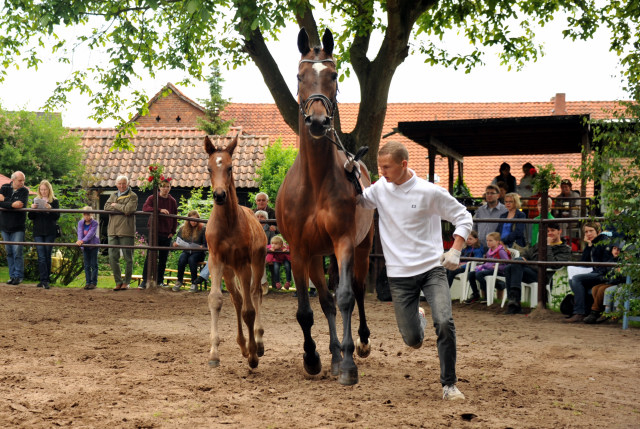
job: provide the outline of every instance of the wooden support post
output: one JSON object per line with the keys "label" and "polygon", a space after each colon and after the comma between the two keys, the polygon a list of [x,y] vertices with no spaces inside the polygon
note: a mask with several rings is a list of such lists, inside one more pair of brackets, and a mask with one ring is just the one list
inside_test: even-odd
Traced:
{"label": "wooden support post", "polygon": [[[151,223],[150,227],[148,244],[151,246],[158,246],[158,232],[159,210],[158,206],[159,202],[158,198],[158,188],[157,186],[153,188],[153,210],[151,218]],[[158,256],[158,250],[148,250],[147,261],[148,259],[147,270],[147,288],[154,288],[157,286]]]}
{"label": "wooden support post", "polygon": [[[543,190],[541,193],[541,204],[539,230],[538,243],[538,261],[547,261],[547,224],[542,222],[543,219],[547,219],[549,210],[548,203],[548,190]],[[539,308],[547,308],[546,279],[546,267],[539,264],[537,268],[538,270],[538,304]]]}

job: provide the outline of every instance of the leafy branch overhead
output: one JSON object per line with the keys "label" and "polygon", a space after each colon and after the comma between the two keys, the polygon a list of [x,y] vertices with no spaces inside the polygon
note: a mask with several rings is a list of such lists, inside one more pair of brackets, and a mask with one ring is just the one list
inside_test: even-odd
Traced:
{"label": "leafy branch overhead", "polygon": [[[218,65],[232,69],[253,60],[260,71],[285,121],[297,133],[297,102],[278,67],[278,52],[270,52],[267,42],[277,39],[285,27],[294,25],[306,28],[314,45],[319,43],[318,28],[330,27],[336,35],[336,55],[341,77],[354,73],[361,88],[361,107],[356,127],[344,139],[351,149],[367,143],[371,148],[366,160],[373,172],[391,81],[396,70],[408,55],[421,55],[427,66],[437,64],[467,70],[482,65],[487,51],[496,52],[507,67],[520,68],[542,56],[542,47],[535,43],[535,31],[560,15],[566,22],[564,36],[573,39],[590,39],[600,26],[611,30],[611,49],[621,57],[627,89],[633,99],[639,99],[640,55],[637,4],[631,1],[607,2],[480,0],[405,0],[383,1],[324,0],[316,2],[304,0],[289,1],[163,0],[44,0],[37,2],[5,0],[0,16],[0,80],[6,73],[6,68],[24,66],[36,68],[42,64],[42,58],[54,54],[57,60],[70,65],[70,78],[58,84],[46,107],[52,110],[65,103],[67,91],[78,90],[90,95],[93,117],[99,121],[108,118],[119,118],[123,137],[134,130],[127,123],[132,116],[146,108],[147,94],[136,93],[123,95],[134,81],[163,70],[182,70],[185,77],[181,84],[202,80]],[[106,55],[108,61],[79,66],[87,58],[100,58],[96,55],[86,55],[92,51]],[[467,40],[468,49],[452,50],[453,40]],[[369,53],[370,46],[380,39],[378,51]],[[71,28],[66,37],[61,32],[66,26]]]}

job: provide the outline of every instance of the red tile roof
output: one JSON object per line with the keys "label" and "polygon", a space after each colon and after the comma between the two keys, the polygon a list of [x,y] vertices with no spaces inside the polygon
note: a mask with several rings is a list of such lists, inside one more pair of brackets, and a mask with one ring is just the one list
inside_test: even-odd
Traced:
{"label": "red tile roof", "polygon": [[[82,135],[82,144],[86,152],[86,162],[89,172],[96,180],[89,185],[96,187],[114,187],[117,176],[123,174],[129,177],[132,187],[141,186],[140,178],[144,181],[147,176],[148,166],[153,163],[161,163],[165,168],[164,172],[174,179],[173,185],[180,187],[196,187],[209,186],[210,182],[206,167],[207,156],[203,147],[204,132],[195,128],[138,128],[138,134],[132,138],[132,143],[135,147],[135,151],[110,151],[116,131],[112,129],[90,128],[79,128],[71,130]],[[233,157],[233,169],[236,187],[251,188],[257,187],[255,180],[255,170],[263,162],[265,149],[270,144],[267,136],[241,135]],[[219,140],[225,139],[230,140],[232,136],[214,137],[213,144],[218,144]]]}

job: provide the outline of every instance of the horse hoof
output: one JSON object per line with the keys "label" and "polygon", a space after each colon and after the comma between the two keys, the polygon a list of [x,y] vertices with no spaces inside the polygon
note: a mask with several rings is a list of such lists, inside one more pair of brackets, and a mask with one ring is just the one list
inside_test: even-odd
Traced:
{"label": "horse hoof", "polygon": [[364,344],[362,344],[359,338],[356,341],[356,350],[359,357],[364,358],[368,357],[371,351],[371,348],[370,343]]}
{"label": "horse hoof", "polygon": [[304,361],[304,368],[306,372],[310,375],[316,375],[320,373],[322,368],[322,366],[319,355],[317,352],[313,354],[315,358],[314,361],[316,362],[309,362],[309,358],[308,360],[307,357],[306,353],[305,353],[303,361]]}
{"label": "horse hoof", "polygon": [[338,380],[340,384],[348,386],[349,385],[354,385],[358,383],[358,375],[357,368],[355,368],[350,370],[344,371],[341,370],[339,376]]}
{"label": "horse hoof", "polygon": [[248,360],[248,361],[250,368],[254,369],[258,366],[259,360],[256,356],[255,358],[251,359]]}
{"label": "horse hoof", "polygon": [[210,360],[208,361],[209,367],[214,368],[218,367],[220,365],[220,361],[218,360]]}
{"label": "horse hoof", "polygon": [[258,357],[262,357],[264,354],[264,345],[260,343],[261,344],[257,344],[257,353]]}
{"label": "horse hoof", "polygon": [[340,372],[339,365],[340,367],[340,362],[332,362],[331,367],[331,372],[332,376],[338,376]]}

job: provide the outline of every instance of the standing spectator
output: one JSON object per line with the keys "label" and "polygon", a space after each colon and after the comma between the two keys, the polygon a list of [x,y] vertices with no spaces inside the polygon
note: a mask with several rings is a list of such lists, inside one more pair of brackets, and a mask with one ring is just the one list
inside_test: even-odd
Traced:
{"label": "standing spectator", "polygon": [[[521,311],[521,285],[523,281],[526,283],[537,282],[538,270],[536,266],[516,264],[508,264],[505,269],[505,281],[507,289],[508,307],[505,314],[519,314]],[[561,228],[559,224],[552,223],[547,226],[547,261],[569,261],[571,256],[571,249],[561,240]],[[528,261],[538,261],[539,245],[526,248],[518,259]]]}
{"label": "standing spectator", "polygon": [[[1,234],[4,241],[17,242],[24,241],[25,233],[26,212],[15,210],[25,208],[28,201],[29,193],[28,189],[24,186],[25,180],[25,176],[21,171],[17,171],[11,174],[11,182],[3,185],[0,189],[0,207],[7,210],[2,211],[2,221]],[[16,285],[20,284],[24,277],[24,270],[23,249],[23,245],[5,245],[7,256],[10,280],[6,284]]]}
{"label": "standing spectator", "polygon": [[[270,243],[272,238],[276,235],[275,230],[272,230],[271,226],[267,223],[262,223],[262,221],[266,221],[269,217],[268,213],[263,210],[258,210],[254,212],[256,218],[260,221],[264,231],[267,238],[267,243]],[[268,294],[269,286],[267,276],[267,271],[271,272],[272,280],[274,279],[273,265],[266,264],[261,281],[261,285],[263,294],[264,295]]]}
{"label": "standing spectator", "polygon": [[498,182],[502,181],[506,184],[507,188],[507,193],[516,192],[516,179],[510,172],[510,165],[504,161],[500,166],[499,173],[492,181],[491,184],[498,186]]}
{"label": "standing spectator", "polygon": [[[572,317],[563,321],[566,323],[576,323],[584,321],[586,313],[586,300],[587,294],[592,287],[605,282],[605,278],[610,269],[607,267],[594,267],[592,272],[574,275],[569,281],[570,286],[574,294],[574,305]],[[611,252],[611,245],[607,244],[609,240],[609,237],[601,233],[601,225],[597,222],[588,222],[583,225],[584,240],[587,244],[584,249],[581,260],[585,262],[609,262],[613,261],[613,256]]]}
{"label": "standing spectator", "polygon": [[[461,256],[466,257],[482,258],[485,252],[484,249],[480,243],[477,232],[472,230],[466,240],[466,244],[461,253]],[[447,270],[447,276],[450,289],[451,288],[454,278],[465,271],[467,263],[461,263],[457,269],[451,270]]]}
{"label": "standing spectator", "polygon": [[[50,243],[55,242],[57,227],[57,221],[60,216],[60,212],[50,212],[49,209],[59,209],[59,201],[55,198],[52,186],[47,180],[42,180],[38,188],[37,195],[31,207],[35,209],[39,208],[43,210],[37,212],[31,211],[28,216],[33,222],[33,236],[35,242]],[[51,260],[53,246],[36,246],[38,258],[39,280],[37,287],[50,288]]]}
{"label": "standing spectator", "polygon": [[[160,181],[158,196],[158,201],[159,213],[164,214],[177,215],[178,211],[177,201],[170,195],[171,186],[170,179]],[[177,225],[177,219],[161,216],[159,216],[157,230],[157,245],[169,248],[171,246],[172,238],[176,233]],[[158,285],[164,286],[164,277],[169,250],[158,250],[157,281]],[[143,278],[138,288],[141,289],[146,289],[148,275],[147,270],[150,251],[147,251],[143,271]],[[143,211],[148,212],[153,212],[154,208],[154,196],[153,194],[148,197],[143,206]],[[149,216],[148,226],[150,235],[151,221],[151,216]]]}
{"label": "standing spectator", "polygon": [[93,217],[90,206],[86,206],[82,208],[84,209],[83,218],[78,222],[77,229],[77,238],[76,245],[81,246],[83,256],[85,276],[85,290],[89,290],[96,289],[98,278],[98,257],[99,247],[82,247],[85,244],[100,244],[100,240],[98,234],[99,223]]}
{"label": "standing spectator", "polygon": [[[276,213],[274,209],[268,205],[269,200],[269,196],[264,192],[260,192],[255,196],[256,208],[254,211],[254,213],[257,211],[265,211],[267,214],[267,219],[276,219]],[[278,234],[277,226],[274,224],[270,224],[269,228],[274,234]]]}
{"label": "standing spectator", "polygon": [[[580,197],[580,193],[576,191],[572,190],[572,182],[566,178],[561,181],[561,192],[555,197],[555,207],[556,207],[554,215],[557,218],[561,218],[580,217],[580,212],[581,202],[578,198]],[[568,237],[571,229],[577,227],[577,223],[562,223],[563,229],[563,236]]]}
{"label": "standing spectator", "polygon": [[[468,279],[472,290],[472,296],[464,302],[466,304],[471,304],[477,301],[485,302],[486,295],[486,282],[485,277],[493,275],[495,267],[495,262],[486,262],[475,267],[475,271],[470,271]],[[500,235],[497,231],[488,234],[486,238],[488,245],[488,251],[484,257],[494,259],[510,259],[510,256],[500,239]],[[505,268],[505,264],[501,264],[498,268],[498,272],[502,274]],[[477,283],[480,283],[480,288],[482,295],[479,290]],[[499,288],[498,284],[495,288]]]}
{"label": "standing spectator", "polygon": [[[108,233],[108,245],[122,245],[133,246],[135,235],[135,212],[138,206],[138,196],[131,189],[129,185],[129,180],[127,176],[121,175],[116,178],[117,191],[111,195],[105,204],[104,210],[113,212],[109,214]],[[114,277],[116,285],[114,289],[116,291],[128,289],[131,280],[133,264],[133,248],[127,248],[123,249],[117,248],[109,248],[109,261]],[[123,280],[122,276],[120,262],[120,255],[121,251],[125,261],[125,276]]]}
{"label": "standing spectator", "polygon": [[535,166],[528,162],[522,165],[523,176],[520,181],[516,189],[516,191],[520,196],[523,199],[533,196],[533,185],[532,181],[536,174]]}
{"label": "standing spectator", "polygon": [[[198,264],[204,261],[205,257],[205,251],[198,248],[203,247],[206,249],[207,245],[205,235],[205,228],[204,224],[195,220],[188,220],[178,232],[176,240],[173,245],[176,247],[194,247],[194,250],[183,250],[178,261],[178,267],[177,280],[171,291],[179,292],[183,284],[184,274],[186,266],[189,265],[192,280],[195,280],[198,274]],[[188,213],[188,217],[193,218],[200,218],[198,211],[193,210]],[[197,285],[191,284],[190,292],[197,292]]]}
{"label": "standing spectator", "polygon": [[484,219],[498,219],[503,213],[507,213],[506,207],[498,201],[500,190],[496,185],[487,185],[484,196],[486,203],[477,209],[473,217],[474,221],[473,226],[473,230],[477,232],[481,245],[486,248],[487,246],[486,237],[490,232],[494,232],[496,229],[496,223],[478,222]]}
{"label": "standing spectator", "polygon": [[[431,309],[431,314],[437,338],[437,347],[440,363],[440,382],[443,388],[443,400],[465,400],[464,396],[457,387],[456,364],[456,332],[451,307],[451,299],[445,270],[458,268],[462,247],[472,227],[472,218],[464,206],[442,188],[418,177],[414,171],[408,168],[408,150],[399,142],[389,142],[379,150],[378,157],[381,178],[366,189],[358,199],[358,203],[369,209],[377,208],[379,215],[379,229],[397,323],[405,345],[418,349],[422,346],[427,322],[423,310],[420,306],[420,295],[422,291]],[[441,223],[443,219],[455,224],[453,245],[447,253],[443,254]],[[344,167],[350,172],[360,164],[348,163]]]}
{"label": "standing spectator", "polygon": [[505,205],[507,209],[507,212],[500,215],[500,219],[505,219],[505,221],[498,224],[496,231],[500,234],[502,243],[503,242],[506,247],[514,247],[520,251],[526,246],[525,233],[525,224],[509,222],[510,219],[526,219],[526,215],[520,210],[521,206],[519,195],[515,193],[510,193],[505,196]]}
{"label": "standing spectator", "polygon": [[508,192],[508,188],[506,183],[503,181],[498,181],[497,184],[499,190],[499,194],[498,201],[504,204],[505,200],[505,197]]}

